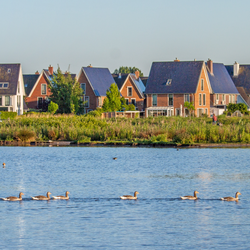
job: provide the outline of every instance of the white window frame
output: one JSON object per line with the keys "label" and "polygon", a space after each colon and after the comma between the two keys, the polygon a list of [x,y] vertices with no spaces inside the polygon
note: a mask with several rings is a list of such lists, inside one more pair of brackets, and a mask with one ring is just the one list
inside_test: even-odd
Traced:
{"label": "white window frame", "polygon": [[201,116],[204,112],[204,109],[202,108],[198,108],[197,111],[197,117],[200,117],[200,113],[199,110],[201,110]]}
{"label": "white window frame", "polygon": [[[7,89],[9,87],[9,83],[7,82],[0,82],[0,88],[3,89]],[[6,88],[4,85],[6,85],[7,84]]]}
{"label": "white window frame", "polygon": [[232,102],[235,103],[235,95],[233,95],[232,98]]}
{"label": "white window frame", "polygon": [[166,85],[171,85],[172,79],[168,79],[166,83]]}
{"label": "white window frame", "polygon": [[[41,84],[41,95],[47,95],[47,85],[45,84]],[[45,93],[43,93],[43,86],[45,86]]]}
{"label": "white window frame", "polygon": [[206,106],[206,94],[203,94],[203,106]]}
{"label": "white window frame", "polygon": [[203,94],[199,93],[199,106],[202,106],[202,95]]}
{"label": "white window frame", "polygon": [[[130,96],[128,97],[133,96],[132,90],[133,92],[133,90],[131,86],[130,86],[128,87],[127,88],[127,96]],[[131,96],[129,93],[130,91],[129,91],[131,88]]]}
{"label": "white window frame", "polygon": [[204,79],[201,79],[201,91],[204,91]]}
{"label": "white window frame", "polygon": [[[10,105],[11,107],[11,96],[7,95],[6,97],[5,95],[5,106],[9,107]],[[9,104],[7,106],[6,104],[7,96],[9,99]]]}
{"label": "white window frame", "polygon": [[[157,106],[157,94],[152,94],[152,106]],[[155,105],[154,102],[154,96],[155,98]]]}
{"label": "white window frame", "polygon": [[84,103],[84,107],[86,108],[89,108],[89,103],[90,99],[89,96],[84,96],[84,102],[88,101],[86,102],[88,103]]}
{"label": "white window frame", "polygon": [[[83,91],[83,94],[86,94],[86,83],[80,83],[80,86]],[[83,85],[84,87],[85,88],[82,87]]]}
{"label": "white window frame", "polygon": [[[184,94],[184,104],[185,102],[190,102],[190,95],[189,94]],[[188,98],[187,97],[188,97]],[[188,100],[187,99],[188,99]]]}
{"label": "white window frame", "polygon": [[[174,94],[168,94],[168,106],[174,106]],[[170,104],[170,95],[172,98],[172,104]]]}
{"label": "white window frame", "polygon": [[225,101],[225,94],[222,94],[222,101]]}
{"label": "white window frame", "polygon": [[232,97],[233,96],[229,95],[229,103],[232,103]]}
{"label": "white window frame", "polygon": [[102,97],[98,97],[98,107],[101,107],[103,103],[102,102]]}
{"label": "white window frame", "polygon": [[[177,116],[181,116],[179,115],[181,114],[180,110],[181,112],[180,108],[176,108],[175,111],[175,115]],[[179,114],[177,115],[177,112],[179,112]]]}
{"label": "white window frame", "polygon": [[131,98],[131,104],[133,104],[132,100],[134,100],[134,105],[136,108],[136,98]]}

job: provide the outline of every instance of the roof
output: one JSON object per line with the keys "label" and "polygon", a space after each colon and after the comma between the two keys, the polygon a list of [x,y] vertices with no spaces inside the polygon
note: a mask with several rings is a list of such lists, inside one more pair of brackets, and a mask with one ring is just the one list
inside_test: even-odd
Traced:
{"label": "roof", "polygon": [[17,86],[20,72],[21,66],[20,64],[0,64],[0,82],[8,82],[9,84],[8,88],[4,89],[0,89],[0,94],[7,95],[16,95],[17,91]]}
{"label": "roof", "polygon": [[239,70],[239,75],[237,77],[233,77],[233,65],[229,65],[225,66],[234,83],[236,87],[244,87],[247,94],[250,94],[250,65],[240,65]]}
{"label": "roof", "polygon": [[148,79],[148,77],[147,76],[143,76],[145,77],[140,77],[140,78],[143,83],[145,87]]}
{"label": "roof", "polygon": [[113,83],[115,83],[115,81],[110,72],[108,68],[101,68],[87,67],[83,67],[82,69],[85,73],[93,89],[96,96],[106,96],[106,91],[111,87],[109,86]]}
{"label": "roof", "polygon": [[247,95],[245,90],[244,87],[237,87],[237,89],[239,93],[244,100],[247,104],[250,108],[250,97]]}
{"label": "roof", "polygon": [[[151,68],[149,77],[147,83],[145,93],[148,94],[153,93],[157,94],[170,93],[195,93],[201,72],[204,62],[202,61],[190,61],[186,62],[153,62]],[[169,79],[171,79],[171,84],[166,86],[166,84]]]}
{"label": "roof", "polygon": [[135,75],[136,74],[130,74],[131,77],[136,86],[143,96],[144,90],[145,92],[145,87],[143,83],[140,78],[139,76],[138,80]]}
{"label": "roof", "polygon": [[113,77],[119,89],[119,91],[122,87],[126,79],[127,79],[128,73],[121,73],[120,75],[118,74],[112,74]]}
{"label": "roof", "polygon": [[25,91],[27,95],[28,97],[30,93],[34,86],[40,75],[38,74],[33,74],[31,75],[23,75],[23,76]]}
{"label": "roof", "polygon": [[213,74],[211,74],[209,70],[207,70],[211,86],[214,93],[231,94],[238,94],[238,92],[235,85],[230,76],[224,64],[220,63],[213,63]]}

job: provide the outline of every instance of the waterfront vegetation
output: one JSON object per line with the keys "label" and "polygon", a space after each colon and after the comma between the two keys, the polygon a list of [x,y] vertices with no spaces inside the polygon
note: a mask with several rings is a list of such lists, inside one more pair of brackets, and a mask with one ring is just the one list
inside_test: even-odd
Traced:
{"label": "waterfront vegetation", "polygon": [[158,143],[161,144],[185,144],[208,143],[250,143],[250,120],[249,116],[239,117],[230,117],[222,116],[218,119],[222,126],[217,125],[213,125],[211,118],[203,117],[202,118],[190,117],[185,118],[181,117],[160,117],[138,118],[133,119],[123,118],[102,119],[98,117],[94,117],[89,115],[53,115],[46,113],[38,113],[36,114],[27,114],[22,116],[18,116],[12,119],[3,120],[0,124],[0,140],[3,141],[46,141],[50,140],[57,141],[74,141],[80,143],[84,143],[88,142],[95,143],[103,143],[146,144]]}

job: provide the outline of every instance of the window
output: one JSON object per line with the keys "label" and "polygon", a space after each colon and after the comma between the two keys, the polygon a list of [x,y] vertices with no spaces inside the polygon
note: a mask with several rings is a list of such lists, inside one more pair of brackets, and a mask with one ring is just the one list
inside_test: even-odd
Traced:
{"label": "window", "polygon": [[131,101],[131,105],[132,103],[135,107],[136,105],[136,99],[132,98]]}
{"label": "window", "polygon": [[180,116],[180,109],[178,107],[176,110],[176,116]]}
{"label": "window", "polygon": [[17,106],[20,107],[21,103],[21,96],[17,96]]}
{"label": "window", "polygon": [[5,106],[10,106],[10,96],[5,96]]}
{"label": "window", "polygon": [[204,91],[204,79],[201,79],[201,91]]}
{"label": "window", "polygon": [[8,88],[9,87],[9,83],[7,83],[3,82],[5,83],[0,83],[0,88]]}
{"label": "window", "polygon": [[232,102],[235,103],[235,95],[233,95],[232,98]]}
{"label": "window", "polygon": [[153,106],[157,106],[157,94],[153,94],[152,96],[153,102]]}
{"label": "window", "polygon": [[216,100],[219,100],[219,94],[216,94]]}
{"label": "window", "polygon": [[11,73],[11,69],[9,68],[8,67],[7,73]]}
{"label": "window", "polygon": [[170,94],[168,95],[169,99],[169,106],[173,106],[173,94]]}
{"label": "window", "polygon": [[185,94],[184,97],[184,102],[190,102],[190,95],[189,94]]}
{"label": "window", "polygon": [[28,86],[28,84],[25,84],[25,88],[29,87]]}
{"label": "window", "polygon": [[222,95],[222,100],[225,101],[225,94]]}
{"label": "window", "polygon": [[40,109],[42,108],[43,101],[43,97],[38,97],[37,100],[37,108]]}
{"label": "window", "polygon": [[18,80],[18,94],[20,94],[20,82]]}
{"label": "window", "polygon": [[2,96],[0,96],[0,106],[2,106]]}
{"label": "window", "polygon": [[171,85],[172,79],[168,79],[166,83],[166,85]]}
{"label": "window", "polygon": [[41,93],[42,95],[46,95],[47,93],[47,85],[45,84],[41,84]]}
{"label": "window", "polygon": [[206,94],[203,94],[203,104],[205,107],[206,103]]}
{"label": "window", "polygon": [[199,104],[201,107],[202,103],[202,94],[199,94]]}
{"label": "window", "polygon": [[84,107],[87,108],[89,107],[89,96],[85,96],[84,100],[85,104],[84,102]]}
{"label": "window", "polygon": [[83,94],[86,94],[86,83],[82,83],[80,84],[82,91],[83,89]]}
{"label": "window", "polygon": [[127,96],[132,96],[132,87],[128,87],[127,90]]}
{"label": "window", "polygon": [[98,106],[101,107],[102,105],[102,97],[98,97]]}
{"label": "window", "polygon": [[231,95],[229,95],[229,103],[233,102],[232,101]]}

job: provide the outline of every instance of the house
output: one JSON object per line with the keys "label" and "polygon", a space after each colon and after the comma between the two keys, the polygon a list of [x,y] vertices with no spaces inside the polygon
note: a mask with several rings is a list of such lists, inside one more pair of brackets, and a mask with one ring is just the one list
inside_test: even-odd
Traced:
{"label": "house", "polygon": [[145,91],[146,99],[146,117],[151,116],[171,116],[175,115],[186,116],[189,114],[189,110],[183,106],[186,101],[193,102],[195,109],[195,115],[200,116],[203,114],[210,114],[210,95],[212,91],[207,72],[205,61],[190,61],[182,62],[178,60],[171,62],[153,62],[150,72]]}
{"label": "house", "polygon": [[136,108],[137,110],[142,111],[144,110],[144,102],[145,98],[144,95],[145,87],[139,76],[139,71],[136,71],[135,74],[130,73],[128,74],[114,74],[112,75],[118,87],[121,94],[125,99],[127,104],[133,104]]}
{"label": "house", "polygon": [[247,95],[244,87],[237,87],[237,89],[239,93],[239,95],[237,97],[237,103],[243,103],[248,106],[247,107],[248,111],[250,108],[250,97]]}
{"label": "house", "polygon": [[49,65],[48,70],[44,68],[41,73],[37,72],[34,74],[27,74],[23,75],[25,89],[27,97],[26,95],[25,101],[29,109],[37,109],[45,111],[47,111],[48,105],[48,98],[51,94],[49,86],[50,84],[51,79],[54,73],[53,71],[53,67]]}
{"label": "house", "polygon": [[102,107],[103,103],[104,100],[106,96],[106,92],[110,87],[112,83],[115,83],[114,79],[111,74],[108,68],[97,68],[90,66],[86,67],[82,67],[77,77],[77,80],[80,84],[81,88],[82,88],[84,93],[83,98],[84,103],[85,101],[85,113],[86,113],[99,107]]}
{"label": "house", "polygon": [[214,63],[209,59],[207,62],[207,70],[212,90],[211,99],[211,106],[220,110],[219,113],[220,114],[225,110],[227,105],[230,103],[237,103],[237,97],[239,93],[226,68],[224,64],[220,63]]}
{"label": "house", "polygon": [[18,115],[22,115],[24,110],[24,104],[23,99],[24,101],[25,92],[21,64],[0,64],[0,111],[8,111],[17,112]]}

